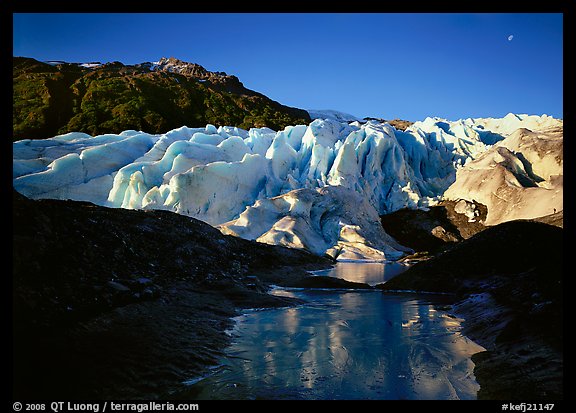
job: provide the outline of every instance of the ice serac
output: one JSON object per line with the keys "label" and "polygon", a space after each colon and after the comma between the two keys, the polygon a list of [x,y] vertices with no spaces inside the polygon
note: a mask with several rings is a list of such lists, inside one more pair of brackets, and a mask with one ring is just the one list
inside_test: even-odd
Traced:
{"label": "ice serac", "polygon": [[220,226],[223,233],[271,244],[306,249],[320,255],[328,255],[335,259],[344,260],[368,259],[373,260],[394,260],[412,251],[400,245],[384,231],[381,225],[374,225],[379,219],[378,213],[368,200],[357,192],[342,186],[325,186],[317,189],[297,189],[276,197],[260,200],[248,208],[236,219]]}
{"label": "ice serac", "polygon": [[[32,198],[48,198],[81,200],[101,204],[105,201],[112,182],[112,175],[120,168],[132,162],[151,148],[156,138],[144,133],[132,133],[128,132],[118,135],[103,135],[93,138],[87,135],[74,133],[40,141],[28,140],[16,142],[14,150],[13,170],[16,176],[13,183],[16,190]],[[22,175],[24,165],[29,165],[32,160],[40,161]]]}
{"label": "ice serac", "polygon": [[174,175],[168,182],[169,194],[163,206],[182,214],[196,217],[212,225],[216,225],[241,213],[247,206],[252,204],[264,187],[266,176],[262,174],[262,170],[267,170],[268,164],[265,158],[258,154],[246,154],[240,162],[228,162],[220,161],[194,167],[187,172]]}
{"label": "ice serac", "polygon": [[278,132],[264,127],[245,130],[229,126],[181,127],[162,134],[154,135],[132,130],[94,137],[81,133],[71,133],[44,140],[23,140],[13,143],[13,183],[16,190],[31,198],[52,198],[88,201],[110,207],[144,209],[164,209],[202,219],[226,232],[262,242],[292,246],[343,259],[392,259],[408,252],[382,231],[378,216],[404,208],[427,208],[443,198],[473,200],[489,206],[488,223],[547,214],[562,210],[562,121],[548,116],[509,115],[501,119],[463,119],[454,122],[439,118],[428,118],[400,131],[389,124],[376,121],[341,122],[332,118],[317,119],[307,125],[289,126]]}

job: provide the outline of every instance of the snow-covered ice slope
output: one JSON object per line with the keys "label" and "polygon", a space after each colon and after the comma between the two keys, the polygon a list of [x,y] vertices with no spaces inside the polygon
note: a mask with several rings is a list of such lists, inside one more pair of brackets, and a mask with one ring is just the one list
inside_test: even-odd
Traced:
{"label": "snow-covered ice slope", "polygon": [[474,200],[487,206],[488,212],[485,224],[492,225],[516,219],[529,219],[552,214],[563,210],[563,128],[549,128],[534,132],[525,128],[515,130],[510,136],[496,144],[476,159],[457,171],[456,181],[444,193],[445,198]]}
{"label": "snow-covered ice slope", "polygon": [[342,186],[329,186],[313,189],[297,189],[276,197],[259,200],[243,212],[238,219],[229,222],[220,226],[221,232],[266,243],[296,248],[304,248],[316,254],[326,254],[341,260],[369,259],[374,260],[396,259],[412,251],[400,245],[386,233],[381,225],[374,225],[380,221],[378,213],[365,197],[355,191]]}
{"label": "snow-covered ice slope", "polygon": [[350,114],[335,110],[328,109],[326,110],[309,109],[307,110],[309,114],[312,119],[328,119],[335,120],[341,122],[346,122],[361,121],[362,119]]}
{"label": "snow-covered ice slope", "polygon": [[[436,117],[417,122],[403,132],[389,125],[371,121],[363,124],[317,119],[307,125],[289,126],[278,132],[264,127],[247,130],[230,127],[179,128],[160,135],[131,131],[92,137],[81,133],[71,133],[44,140],[24,140],[13,143],[13,183],[16,190],[31,198],[49,198],[83,200],[110,207],[153,209],[164,209],[191,216],[220,227],[222,231],[265,242],[306,248],[318,254],[326,253],[341,258],[394,259],[408,251],[382,232],[377,216],[407,207],[420,208],[436,203],[452,185],[452,196],[468,199],[471,195],[456,187],[457,170],[463,170],[499,145],[512,151],[519,150],[521,143],[512,132],[520,128],[539,130],[562,127],[562,121],[546,116],[509,115],[501,119],[468,119],[452,122]],[[543,154],[546,166],[534,155],[526,155],[524,161],[534,163],[526,173],[541,177],[538,186],[546,190],[547,176],[558,182],[558,167]]]}

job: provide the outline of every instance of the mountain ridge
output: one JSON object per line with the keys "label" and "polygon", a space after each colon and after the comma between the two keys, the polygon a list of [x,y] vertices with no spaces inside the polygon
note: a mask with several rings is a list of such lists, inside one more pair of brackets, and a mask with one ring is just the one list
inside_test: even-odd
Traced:
{"label": "mountain ridge", "polygon": [[119,130],[134,129],[152,133],[162,133],[183,125],[199,126],[209,123],[235,126],[247,129],[251,127],[267,127],[279,129],[292,124],[310,123],[311,119],[307,111],[283,105],[258,92],[246,88],[236,76],[220,72],[212,72],[195,63],[189,63],[173,58],[163,58],[156,62],[146,62],[134,65],[126,65],[120,62],[99,63],[94,61],[88,64],[53,61],[46,63],[27,57],[13,57],[13,140],[50,138],[55,135],[74,131],[92,134],[114,133]]}

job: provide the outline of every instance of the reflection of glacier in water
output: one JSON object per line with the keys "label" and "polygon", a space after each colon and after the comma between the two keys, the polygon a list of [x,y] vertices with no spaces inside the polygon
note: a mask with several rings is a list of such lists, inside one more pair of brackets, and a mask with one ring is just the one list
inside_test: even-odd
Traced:
{"label": "reflection of glacier in water", "polygon": [[381,293],[377,291],[358,291],[294,290],[278,289],[275,294],[295,297],[306,300],[308,304],[290,308],[253,311],[238,317],[233,341],[219,367],[210,375],[189,387],[187,397],[200,399],[475,399],[479,387],[475,380],[470,355],[484,350],[461,334],[460,321],[434,309],[435,297]]}
{"label": "reflection of glacier in water", "polygon": [[352,262],[340,261],[331,269],[312,271],[313,275],[322,276],[329,276],[343,279],[354,282],[365,283],[373,286],[387,281],[409,268],[409,265],[392,261],[382,262],[362,262],[362,263],[351,261]]}

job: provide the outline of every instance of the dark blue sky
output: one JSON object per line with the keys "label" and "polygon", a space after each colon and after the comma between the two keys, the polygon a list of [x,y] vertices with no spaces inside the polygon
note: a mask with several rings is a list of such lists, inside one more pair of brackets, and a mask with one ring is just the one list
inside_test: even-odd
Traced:
{"label": "dark blue sky", "polygon": [[468,117],[500,117],[510,113],[546,114],[563,118],[563,14],[455,14],[301,13],[291,14],[235,13],[219,14],[95,14],[25,14],[14,14],[13,55],[31,57],[41,60],[63,60],[72,62],[115,61],[132,64],[171,56],[200,64],[209,70],[235,74],[246,86],[284,104],[307,109],[334,109],[360,116],[422,120],[427,116],[438,116],[453,120]]}

